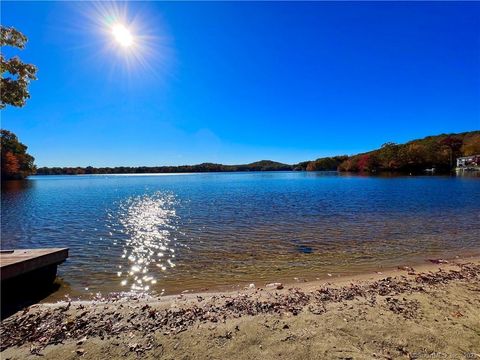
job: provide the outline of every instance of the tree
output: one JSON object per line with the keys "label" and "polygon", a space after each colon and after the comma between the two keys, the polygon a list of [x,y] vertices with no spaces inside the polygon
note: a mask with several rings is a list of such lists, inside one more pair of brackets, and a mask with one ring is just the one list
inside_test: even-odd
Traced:
{"label": "tree", "polygon": [[16,135],[9,131],[1,129],[0,134],[1,167],[1,176],[2,180],[13,179],[22,179],[35,172],[34,158],[26,152],[27,146],[18,141],[18,139]]}
{"label": "tree", "polygon": [[[26,101],[30,96],[28,89],[29,82],[36,79],[36,75],[37,69],[35,65],[23,63],[19,57],[15,56],[7,60],[3,55],[3,51],[0,55],[1,85],[0,94],[1,92],[0,109],[4,109],[6,105],[21,107],[25,105]],[[9,27],[1,26],[0,31],[0,47],[9,46],[24,50],[27,39],[25,35],[13,28]]]}
{"label": "tree", "polygon": [[456,138],[457,137],[448,136],[440,142],[442,146],[443,146],[449,149],[450,157],[450,168],[454,168],[454,159],[458,154],[463,144],[463,143],[462,139]]}
{"label": "tree", "polygon": [[378,154],[380,165],[383,169],[394,169],[399,166],[398,159],[399,145],[392,142],[388,142],[383,144],[378,152]]}
{"label": "tree", "polygon": [[[37,68],[31,64],[25,64],[16,56],[7,60],[3,55],[3,50],[0,56],[1,81],[0,86],[0,109],[4,109],[8,105],[19,107],[23,107],[30,96],[28,90],[28,86],[31,80],[36,80],[36,76]],[[18,141],[17,136],[10,131],[2,129],[0,149],[1,155],[1,179],[22,179],[35,172],[34,158],[26,152],[27,146]],[[27,39],[25,35],[13,28],[0,26],[0,47],[9,46],[24,50]]]}
{"label": "tree", "polygon": [[462,152],[463,156],[467,156],[476,155],[480,154],[480,133],[478,133],[464,138],[462,149]]}
{"label": "tree", "polygon": [[18,160],[16,156],[10,151],[3,151],[2,154],[2,176],[6,178],[11,178],[15,177],[15,174],[18,174],[20,169],[20,165]]}

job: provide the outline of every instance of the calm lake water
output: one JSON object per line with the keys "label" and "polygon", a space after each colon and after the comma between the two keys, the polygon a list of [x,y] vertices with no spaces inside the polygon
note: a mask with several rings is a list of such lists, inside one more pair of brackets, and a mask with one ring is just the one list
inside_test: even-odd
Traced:
{"label": "calm lake water", "polygon": [[58,270],[65,283],[64,291],[75,296],[86,296],[94,292],[145,291],[160,294],[170,294],[188,290],[233,286],[253,282],[260,286],[271,281],[291,281],[295,278],[310,280],[325,278],[327,274],[349,274],[426,259],[430,256],[453,256],[480,250],[480,177],[363,177],[324,172],[257,172],[253,173],[213,173],[203,174],[88,176],[35,176],[27,181],[5,183],[2,188],[1,211],[2,248],[70,247],[70,258]]}

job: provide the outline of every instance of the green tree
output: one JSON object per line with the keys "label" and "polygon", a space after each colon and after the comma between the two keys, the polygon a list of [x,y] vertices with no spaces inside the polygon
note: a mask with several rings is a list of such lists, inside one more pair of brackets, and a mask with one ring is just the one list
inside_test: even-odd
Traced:
{"label": "green tree", "polygon": [[[0,109],[4,109],[8,105],[17,107],[21,107],[25,105],[26,101],[30,96],[28,89],[29,81],[36,80],[36,76],[37,69],[35,65],[23,63],[17,55],[7,60],[3,55],[3,46],[9,46],[24,50],[27,40],[26,36],[14,28],[8,27],[0,26],[0,45],[2,49],[0,56],[1,82],[0,85]],[[26,152],[27,146],[18,141],[17,136],[8,130],[1,129],[1,141],[0,145],[1,159],[1,179],[22,179],[35,172],[34,158]]]}
{"label": "green tree", "polygon": [[[36,79],[36,75],[37,69],[35,65],[23,63],[17,55],[7,60],[3,55],[3,51],[0,55],[1,83],[1,92],[0,109],[4,109],[6,105],[21,107],[25,105],[26,101],[30,96],[28,89],[29,82]],[[27,41],[27,37],[14,28],[1,26],[0,31],[0,47],[9,46],[20,49],[24,49]]]}

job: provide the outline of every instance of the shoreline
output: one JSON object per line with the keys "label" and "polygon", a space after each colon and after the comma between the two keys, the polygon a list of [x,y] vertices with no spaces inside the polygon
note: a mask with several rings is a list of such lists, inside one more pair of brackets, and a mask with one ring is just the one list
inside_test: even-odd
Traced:
{"label": "shoreline", "polygon": [[[99,292],[88,297],[69,298],[55,301],[42,301],[32,306],[42,305],[51,306],[63,306],[69,303],[89,304],[93,303],[115,301],[128,301],[132,298],[137,299],[144,299],[144,301],[152,301],[156,304],[167,303],[180,299],[184,300],[195,299],[199,296],[203,297],[222,296],[234,296],[245,292],[258,291],[286,291],[295,288],[304,291],[311,291],[326,286],[332,286],[336,287],[348,285],[352,283],[363,283],[377,281],[385,278],[409,275],[409,269],[413,270],[412,274],[431,273],[440,269],[445,270],[450,270],[455,268],[460,264],[472,262],[480,264],[480,255],[476,255],[435,258],[431,260],[440,260],[440,263],[435,263],[425,259],[421,262],[409,262],[408,264],[400,263],[395,266],[390,266],[377,271],[372,270],[348,275],[326,276],[313,280],[305,281],[301,279],[289,281],[281,280],[269,282],[259,282],[243,283],[232,285],[221,285],[204,290],[185,290],[166,295],[150,294],[144,294],[132,292],[115,292],[104,294]],[[281,284],[282,289],[278,289],[271,284]],[[249,287],[250,284],[255,284],[254,288]]]}
{"label": "shoreline", "polygon": [[[247,281],[240,281],[229,284],[207,285],[202,284],[193,288],[189,288],[185,286],[179,287],[163,295],[154,292],[148,295],[153,298],[167,299],[174,298],[179,295],[203,295],[225,293],[233,293],[245,290],[252,282],[257,289],[264,287],[268,284],[277,282],[282,283],[284,287],[296,287],[305,288],[318,286],[327,283],[333,284],[352,281],[372,280],[387,276],[395,276],[402,272],[401,267],[403,266],[412,267],[419,271],[429,271],[436,268],[437,264],[432,263],[427,259],[442,259],[452,263],[456,261],[480,261],[480,249],[471,249],[460,252],[455,252],[456,255],[444,256],[448,254],[443,252],[424,255],[417,255],[405,260],[393,260],[387,265],[383,264],[378,266],[366,266],[362,271],[353,271],[345,273],[337,271],[317,273],[312,273],[307,277],[303,274],[293,274],[289,276],[282,275],[268,279],[256,279],[253,277]],[[39,302],[43,304],[62,302],[67,301],[91,301],[100,297],[107,298],[111,297],[118,298],[119,296],[132,294],[131,292],[107,291],[93,291],[88,294],[83,294],[71,289],[68,284],[60,276],[59,286],[58,290]]]}
{"label": "shoreline", "polygon": [[68,177],[111,176],[153,176],[176,175],[194,175],[217,174],[238,174],[261,173],[328,173],[346,176],[377,177],[455,177],[460,175],[471,174],[476,175],[480,173],[480,169],[468,170],[458,169],[453,169],[449,171],[438,171],[433,173],[424,171],[401,171],[389,170],[374,172],[346,171],[336,170],[295,170],[291,169],[287,170],[273,170],[237,170],[215,171],[189,171],[167,172],[146,172],[130,173],[126,172],[104,173],[87,173],[69,174],[65,173],[59,174],[32,174],[22,179],[7,179],[1,180],[6,182],[11,181],[22,181],[32,179],[32,177],[39,177],[62,176]]}
{"label": "shoreline", "polygon": [[[437,264],[430,264],[386,270],[376,274],[365,274],[322,281],[270,287],[262,287],[225,292],[191,293],[160,297],[100,298],[96,300],[37,304],[2,321],[2,355],[11,359],[36,358],[39,354],[47,358],[96,358],[107,355],[111,356],[157,358],[161,355],[174,359],[181,355],[185,358],[252,358],[261,356],[267,358],[343,358],[331,355],[342,346],[348,348],[345,358],[372,358],[382,353],[381,358],[421,358],[435,352],[456,355],[480,356],[480,258],[470,257]],[[452,330],[462,335],[459,339],[448,336]],[[308,348],[319,348],[318,352],[308,352]],[[337,340],[328,340],[334,333]]]}
{"label": "shoreline", "polygon": [[[306,280],[301,278],[289,280],[282,278],[277,279],[277,281],[265,282],[256,281],[241,283],[233,285],[220,285],[204,291],[186,290],[167,295],[159,296],[155,294],[151,296],[159,301],[170,301],[175,299],[179,296],[188,297],[219,295],[235,294],[249,289],[249,285],[253,283],[256,289],[263,289],[267,290],[269,284],[280,283],[284,289],[293,288],[298,288],[304,290],[310,290],[327,285],[339,286],[355,282],[375,281],[387,277],[394,277],[400,275],[404,275],[409,272],[404,268],[411,268],[417,272],[429,272],[437,270],[441,268],[449,268],[463,262],[476,262],[480,263],[480,251],[475,251],[470,255],[457,255],[452,257],[430,258],[433,260],[447,261],[447,263],[434,263],[423,257],[417,261],[409,262],[400,262],[396,265],[385,267],[379,267],[377,271],[370,269],[363,272],[328,276],[328,273],[313,280]],[[92,300],[82,299],[88,302]],[[115,296],[119,295],[114,293]]]}
{"label": "shoreline", "polygon": [[[199,296],[203,297],[222,296],[234,296],[245,292],[258,291],[283,291],[290,290],[294,288],[304,291],[311,291],[326,286],[332,286],[336,287],[348,285],[352,283],[363,283],[377,281],[385,278],[408,275],[410,268],[415,274],[430,273],[439,270],[454,269],[457,265],[471,262],[480,264],[480,255],[476,255],[435,258],[431,260],[440,260],[440,263],[433,263],[426,259],[419,263],[411,262],[407,264],[399,263],[399,265],[382,268],[380,272],[371,270],[348,275],[326,276],[313,280],[305,281],[301,279],[290,281],[283,280],[259,283],[258,281],[242,283],[233,285],[221,285],[204,290],[185,290],[166,295],[150,294],[146,294],[131,292],[115,292],[103,294],[98,292],[87,297],[70,298],[52,301],[42,301],[31,306],[43,305],[55,307],[58,306],[64,306],[69,303],[75,303],[87,305],[94,303],[114,301],[128,301],[132,298],[152,302],[156,304],[169,303],[179,299],[184,300],[195,299]],[[273,284],[281,284],[281,290],[271,285]],[[254,288],[249,287],[250,284],[255,284]]]}

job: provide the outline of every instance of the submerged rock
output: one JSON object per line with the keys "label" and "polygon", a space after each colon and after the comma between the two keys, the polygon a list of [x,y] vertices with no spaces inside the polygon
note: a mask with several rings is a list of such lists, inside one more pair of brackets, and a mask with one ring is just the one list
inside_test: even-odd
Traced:
{"label": "submerged rock", "polygon": [[313,253],[313,249],[310,247],[304,245],[300,245],[298,246],[297,247],[297,251],[302,253],[307,254]]}

